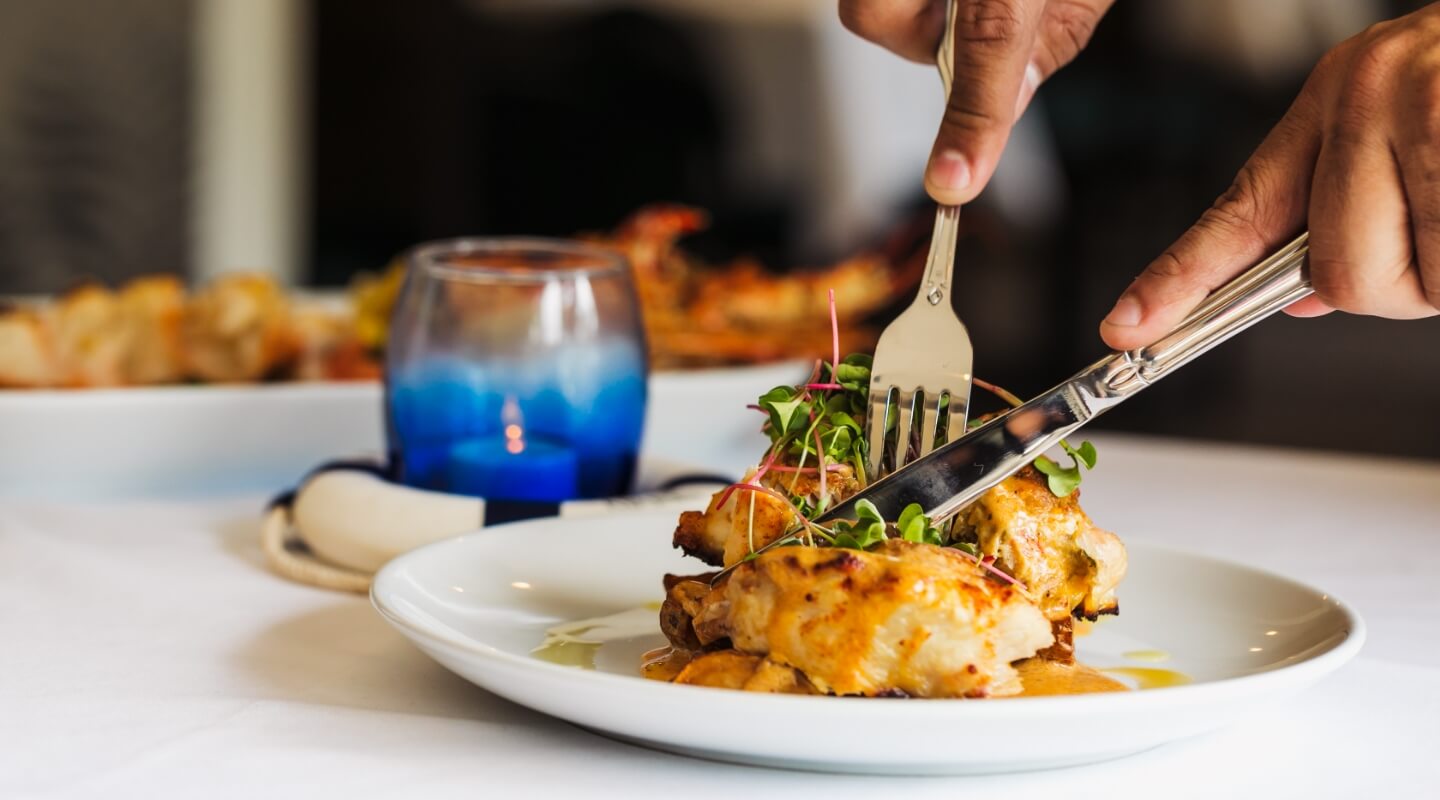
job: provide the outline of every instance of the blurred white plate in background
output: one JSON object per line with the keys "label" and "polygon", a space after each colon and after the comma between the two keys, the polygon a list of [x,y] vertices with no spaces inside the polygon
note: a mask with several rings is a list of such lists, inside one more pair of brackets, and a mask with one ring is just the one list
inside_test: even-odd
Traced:
{"label": "blurred white plate in background", "polygon": [[[93,500],[121,497],[280,491],[324,461],[384,451],[380,386],[372,383],[295,384],[240,386],[188,386],[56,391],[0,390],[0,497]],[[803,380],[807,364],[789,362],[773,365],[654,374],[651,379],[644,453],[720,472],[738,472],[759,458],[766,441],[759,433],[760,416],[743,407],[773,386]]]}

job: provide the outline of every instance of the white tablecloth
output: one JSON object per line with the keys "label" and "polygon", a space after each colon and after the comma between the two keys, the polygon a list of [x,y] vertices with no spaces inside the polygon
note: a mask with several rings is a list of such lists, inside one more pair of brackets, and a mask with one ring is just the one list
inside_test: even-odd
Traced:
{"label": "white tablecloth", "polygon": [[1084,504],[1099,523],[1133,539],[1158,540],[1245,561],[1324,587],[1356,605],[1370,625],[1370,639],[1360,659],[1295,700],[1258,708],[1249,721],[1221,732],[1114,762],[1059,771],[965,779],[857,778],[739,767],[662,754],[608,740],[502,701],[430,662],[381,621],[365,600],[288,583],[262,569],[256,541],[260,497],[96,505],[0,502],[0,797],[389,797],[613,796],[904,797],[1283,797],[1434,796],[1434,763],[1440,743],[1440,464],[1111,437],[1100,439],[1101,465],[1083,486]]}

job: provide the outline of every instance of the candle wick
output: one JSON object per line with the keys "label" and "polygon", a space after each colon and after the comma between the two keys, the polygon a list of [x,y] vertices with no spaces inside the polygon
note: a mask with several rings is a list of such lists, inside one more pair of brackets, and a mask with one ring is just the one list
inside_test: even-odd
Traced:
{"label": "candle wick", "polygon": [[506,441],[505,445],[507,452],[514,454],[522,453],[524,449],[523,430],[520,425],[512,423],[505,426],[504,433]]}

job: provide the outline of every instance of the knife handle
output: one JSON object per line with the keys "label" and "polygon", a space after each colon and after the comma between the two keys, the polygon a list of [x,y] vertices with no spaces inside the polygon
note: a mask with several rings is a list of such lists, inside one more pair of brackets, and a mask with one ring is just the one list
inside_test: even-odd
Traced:
{"label": "knife handle", "polygon": [[1153,344],[1134,350],[1114,353],[1081,373],[1081,384],[1102,408],[1126,398],[1245,329],[1313,292],[1305,266],[1308,249],[1308,233],[1302,233],[1298,238],[1215,291],[1170,332]]}

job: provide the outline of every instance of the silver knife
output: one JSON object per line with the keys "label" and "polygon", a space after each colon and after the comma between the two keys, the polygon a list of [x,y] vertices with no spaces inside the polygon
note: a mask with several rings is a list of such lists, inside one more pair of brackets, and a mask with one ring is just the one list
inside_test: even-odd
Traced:
{"label": "silver knife", "polygon": [[1166,337],[1144,348],[1111,354],[1052,389],[883,478],[814,520],[821,524],[856,517],[855,505],[863,499],[874,503],[883,519],[894,521],[910,503],[918,503],[933,520],[948,518],[1084,425],[1196,357],[1313,291],[1305,269],[1308,234],[1303,235],[1213,293]]}

